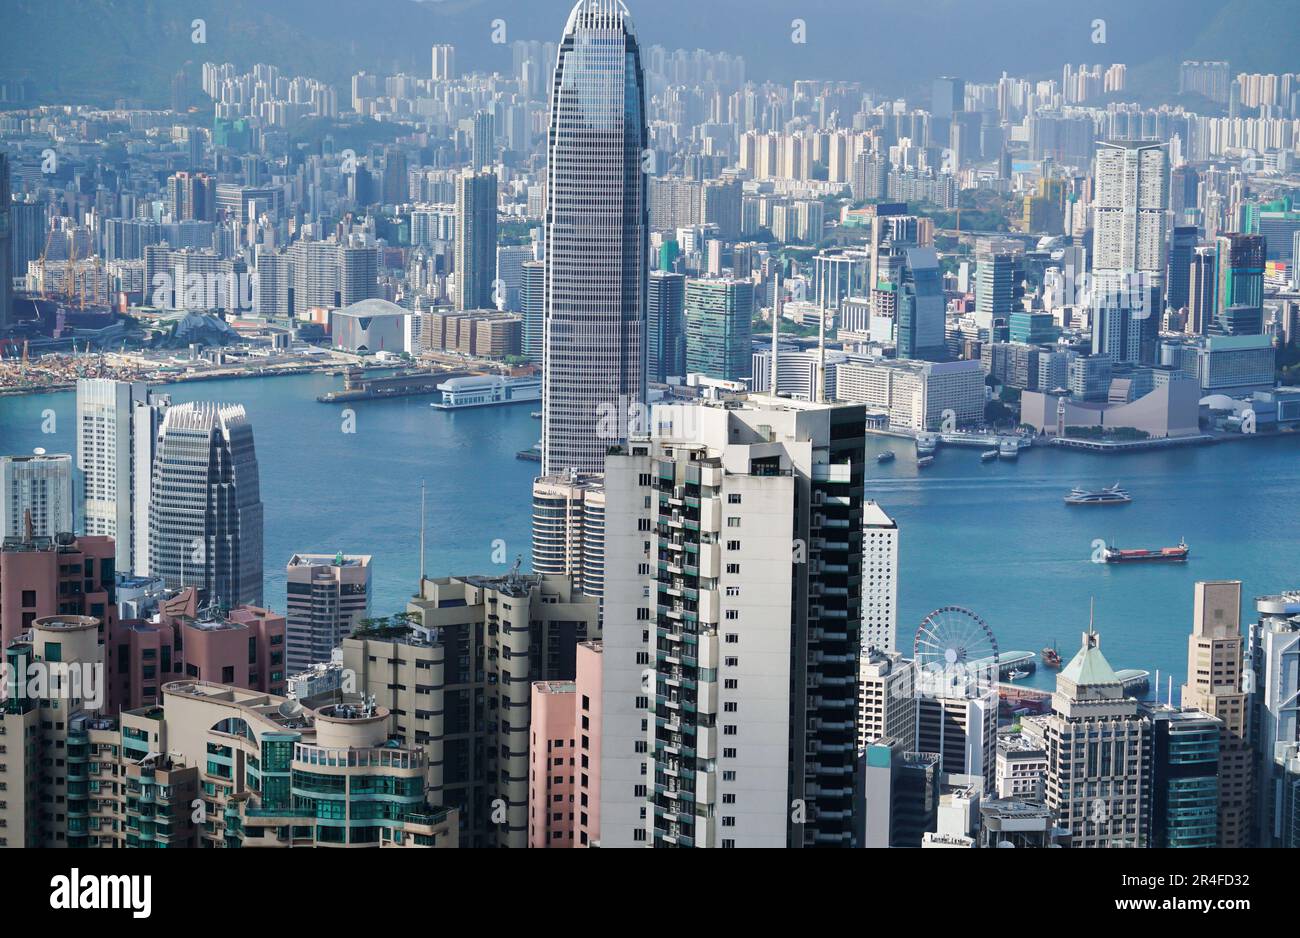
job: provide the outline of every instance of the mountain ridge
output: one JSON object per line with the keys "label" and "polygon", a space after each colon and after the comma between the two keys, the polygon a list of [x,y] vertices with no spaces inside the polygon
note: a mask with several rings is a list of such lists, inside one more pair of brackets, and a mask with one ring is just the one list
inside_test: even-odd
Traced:
{"label": "mountain ridge", "polygon": [[[861,81],[891,94],[917,91],[939,74],[957,74],[974,81],[993,81],[1001,72],[1054,78],[1065,63],[1123,62],[1136,69],[1159,62],[1159,79],[1172,89],[1180,59],[1230,57],[1235,69],[1267,71],[1294,68],[1295,19],[1280,0],[1092,0],[1087,11],[1044,12],[1039,0],[874,0],[639,0],[628,0],[642,44],[744,54],[750,78],[787,82],[797,77]],[[343,87],[358,70],[428,74],[430,45],[442,41],[456,45],[461,69],[506,71],[511,63],[509,42],[519,39],[557,40],[571,0],[365,0],[189,0],[183,5],[163,0],[6,0],[0,44],[0,78],[31,78],[42,102],[109,103],[117,97],[139,98],[154,106],[168,103],[171,76],[187,62],[229,61],[243,68],[262,61]],[[191,43],[191,21],[206,21],[206,44]],[[807,43],[791,42],[795,19],[804,21]],[[507,44],[490,41],[497,20],[504,20]],[[1105,44],[1094,43],[1095,20],[1105,20]],[[893,41],[894,37],[925,37],[925,42]]]}

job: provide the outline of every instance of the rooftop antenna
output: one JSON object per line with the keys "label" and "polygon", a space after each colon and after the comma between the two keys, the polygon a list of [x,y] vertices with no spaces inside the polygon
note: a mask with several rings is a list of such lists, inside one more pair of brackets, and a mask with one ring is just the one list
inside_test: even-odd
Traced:
{"label": "rooftop antenna", "polygon": [[825,375],[826,359],[825,330],[827,310],[824,306],[819,312],[818,357],[816,376],[817,385],[813,398],[816,403],[825,403]]}
{"label": "rooftop antenna", "polygon": [[771,364],[770,369],[770,396],[774,399],[778,397],[778,348],[779,322],[781,314],[783,284],[779,269],[775,276],[775,287],[772,310]]}
{"label": "rooftop antenna", "polygon": [[425,566],[426,552],[425,540],[426,538],[425,508],[426,492],[426,485],[422,479],[421,487],[420,532],[419,578],[422,591],[426,570]]}

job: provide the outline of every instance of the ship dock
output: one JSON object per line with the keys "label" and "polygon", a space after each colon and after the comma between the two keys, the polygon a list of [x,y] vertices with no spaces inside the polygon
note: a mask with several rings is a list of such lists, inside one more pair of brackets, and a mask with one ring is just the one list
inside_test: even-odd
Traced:
{"label": "ship dock", "polygon": [[366,378],[357,371],[351,371],[345,377],[345,386],[343,390],[329,392],[318,397],[318,402],[334,404],[401,397],[435,395],[440,394],[439,385],[456,378],[478,376],[478,372],[462,371],[423,371],[405,372],[384,377]]}
{"label": "ship dock", "polygon": [[1150,689],[1150,671],[1138,669],[1122,669],[1116,671],[1116,675],[1120,680],[1124,692],[1133,696],[1144,696]]}
{"label": "ship dock", "polygon": [[1037,658],[1033,653],[1025,651],[1009,651],[999,655],[999,679],[1006,679],[1014,670],[1024,670],[1031,674],[1035,672],[1037,667]]}

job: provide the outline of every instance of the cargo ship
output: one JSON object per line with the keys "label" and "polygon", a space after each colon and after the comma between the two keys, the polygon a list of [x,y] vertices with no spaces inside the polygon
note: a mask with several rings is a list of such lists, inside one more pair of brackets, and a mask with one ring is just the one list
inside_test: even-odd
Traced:
{"label": "cargo ship", "polygon": [[1152,550],[1139,549],[1123,550],[1108,546],[1103,553],[1103,558],[1106,563],[1151,562],[1185,562],[1188,558],[1190,551],[1184,540],[1180,540],[1179,545]]}

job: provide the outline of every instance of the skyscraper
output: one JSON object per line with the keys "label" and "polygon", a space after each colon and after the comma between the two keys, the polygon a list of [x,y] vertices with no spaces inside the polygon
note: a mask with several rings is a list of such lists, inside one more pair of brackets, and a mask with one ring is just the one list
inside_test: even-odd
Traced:
{"label": "skyscraper", "polygon": [[526,261],[521,266],[520,307],[523,315],[522,330],[522,354],[533,364],[542,365],[545,360],[543,356],[545,267],[544,261]]}
{"label": "skyscraper", "polygon": [[150,570],[170,587],[194,586],[200,589],[204,600],[226,606],[262,604],[263,514],[252,427],[242,406],[204,402],[182,404],[169,409],[159,430],[150,509]]}
{"label": "skyscraper", "polygon": [[607,460],[601,829],[602,846],[851,846],[861,605],[858,584],[863,574],[864,407],[755,398],[686,408],[650,439],[634,439]]}
{"label": "skyscraper", "polygon": [[1254,801],[1252,752],[1243,671],[1243,637],[1240,617],[1241,581],[1210,581],[1195,583],[1194,622],[1188,646],[1188,682],[1182,686],[1181,702],[1184,709],[1200,710],[1222,721],[1219,772],[1219,847],[1251,846]]}
{"label": "skyscraper", "polygon": [[0,335],[7,327],[11,318],[13,263],[11,220],[10,174],[7,154],[0,152]]}
{"label": "skyscraper", "polygon": [[175,174],[168,180],[168,191],[172,221],[177,222],[184,220],[212,220],[215,212],[215,180],[204,173],[192,173],[183,171]]}
{"label": "skyscraper", "polygon": [[1177,311],[1188,306],[1192,262],[1198,242],[1199,229],[1195,226],[1184,226],[1180,225],[1173,228],[1168,264],[1166,307]]}
{"label": "skyscraper", "polygon": [[1227,335],[1260,334],[1263,330],[1264,273],[1266,264],[1266,241],[1262,236],[1230,233],[1219,236],[1216,240],[1218,255],[1215,321],[1211,325],[1211,330]]}
{"label": "skyscraper", "polygon": [[686,332],[685,309],[686,280],[684,275],[657,269],[649,274],[647,313],[647,380],[661,383],[674,376],[684,376],[686,372]]}
{"label": "skyscraper", "polygon": [[896,322],[897,354],[899,358],[932,361],[943,361],[947,358],[946,337],[946,317],[941,273],[934,248],[912,248],[904,249]]}
{"label": "skyscraper", "polygon": [[1043,726],[1049,756],[1045,805],[1055,813],[1059,825],[1071,832],[1073,847],[1145,846],[1149,813],[1152,724],[1140,711],[1138,701],[1125,693],[1122,683],[1099,648],[1100,637],[1090,627],[1077,654],[1058,676],[1051,711]]}
{"label": "skyscraper", "polygon": [[740,237],[742,206],[742,185],[739,179],[730,178],[718,180],[709,180],[705,182],[701,191],[700,215],[703,224],[717,224],[719,238],[730,242]]}
{"label": "skyscraper", "polygon": [[[375,696],[379,705],[402,714],[394,734],[408,747],[423,749],[431,766],[425,780],[431,805],[439,809],[458,808],[463,818],[462,834],[468,847],[526,847],[528,838],[529,760],[532,682],[574,679],[578,644],[599,637],[599,603],[576,592],[566,578],[513,574],[499,577],[472,576],[421,580],[418,594],[407,603],[414,628],[408,632],[378,629],[361,630],[343,641],[343,666],[356,675],[358,691]],[[582,810],[567,803],[554,810]]]}
{"label": "skyscraper", "polygon": [[1145,711],[1153,726],[1151,774],[1150,846],[1156,848],[1211,848],[1217,845],[1218,833],[1220,750],[1223,722],[1208,714],[1193,710],[1178,710],[1166,705],[1155,704]]}
{"label": "skyscraper", "polygon": [[455,57],[455,46],[448,44],[438,44],[432,46],[431,57],[431,76],[434,81],[449,81],[456,78]]}
{"label": "skyscraper", "polygon": [[685,282],[685,320],[686,372],[702,374],[715,379],[730,381],[742,381],[751,377],[752,359],[751,335],[754,300],[753,283],[747,280],[723,279],[693,279]]}
{"label": "skyscraper", "polygon": [[[627,404],[645,400],[645,332],[649,218],[642,158],[648,147],[641,52],[630,13],[622,0],[582,0],[575,5],[566,24],[553,79],[548,146],[546,229],[545,372],[543,406],[543,475],[571,470],[602,472],[607,448],[627,436]],[[602,410],[612,408],[618,415],[614,432],[601,432]]]}
{"label": "skyscraper", "polygon": [[76,401],[77,466],[83,474],[82,500],[85,534],[114,537],[118,571],[148,575],[148,552],[142,549],[147,537],[153,446],[158,424],[170,398],[152,395],[145,384],[101,379],[78,379]]}
{"label": "skyscraper", "polygon": [[47,455],[40,451],[31,456],[0,456],[0,538],[26,536],[26,519],[30,511],[33,536],[44,537],[73,532],[73,486],[72,457],[68,455]]}
{"label": "skyscraper", "polygon": [[1013,239],[983,238],[976,243],[976,321],[980,329],[992,330],[997,322],[1008,323],[1013,312],[1023,311],[1024,250],[1023,243]]}
{"label": "skyscraper", "polygon": [[286,568],[287,615],[285,668],[292,674],[307,669],[310,665],[329,661],[333,650],[370,614],[371,574],[370,556],[346,555],[341,552],[335,555],[311,554],[294,554]]}
{"label": "skyscraper", "polygon": [[1167,270],[1169,163],[1165,145],[1155,141],[1101,142],[1097,144],[1094,206],[1096,214],[1093,259],[1093,351],[1119,362],[1153,361],[1159,322],[1157,306]]}
{"label": "skyscraper", "polygon": [[1217,318],[1218,249],[1214,245],[1194,248],[1189,264],[1186,303],[1188,314],[1183,330],[1189,335],[1208,335],[1212,324]]}
{"label": "skyscraper", "polygon": [[536,479],[533,484],[532,567],[535,573],[545,576],[568,576],[575,589],[599,599],[603,593],[604,571],[604,533],[606,503],[602,475],[584,476],[571,474],[561,477],[545,477]]}
{"label": "skyscraper", "polygon": [[466,171],[457,177],[455,184],[456,202],[455,268],[456,274],[456,310],[468,310],[496,308],[492,296],[496,265],[497,227],[497,177],[492,173]]}
{"label": "skyscraper", "polygon": [[397,146],[385,148],[383,157],[381,183],[383,201],[387,204],[397,204],[407,201],[409,194],[408,165],[405,153]]}
{"label": "skyscraper", "polygon": [[495,162],[494,131],[495,124],[492,111],[484,109],[476,113],[473,122],[472,147],[472,155],[471,166],[477,172],[491,166]]}
{"label": "skyscraper", "polygon": [[367,244],[364,238],[356,236],[347,243],[339,246],[338,252],[339,302],[342,307],[347,307],[365,300],[378,297],[378,247],[372,243]]}
{"label": "skyscraper", "polygon": [[1250,661],[1254,668],[1247,675],[1251,692],[1251,719],[1255,727],[1254,737],[1258,740],[1258,784],[1257,789],[1258,839],[1255,845],[1262,847],[1300,847],[1300,589],[1256,599],[1259,620],[1250,626]]}
{"label": "skyscraper", "polygon": [[898,525],[876,502],[867,502],[863,510],[864,550],[864,572],[862,589],[863,611],[862,648],[891,654],[896,649],[898,574]]}

